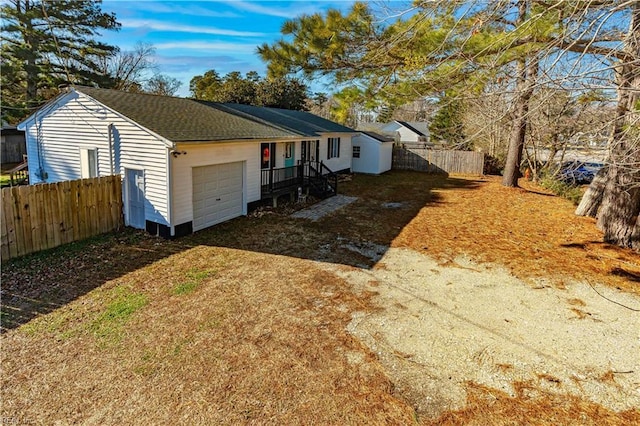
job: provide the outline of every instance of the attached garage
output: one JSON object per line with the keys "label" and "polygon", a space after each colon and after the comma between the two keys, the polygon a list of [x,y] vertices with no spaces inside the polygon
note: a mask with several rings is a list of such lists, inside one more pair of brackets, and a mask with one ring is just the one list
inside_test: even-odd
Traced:
{"label": "attached garage", "polygon": [[243,190],[243,161],[224,164],[196,167],[192,168],[193,202],[193,230],[197,231],[242,215],[244,199]]}

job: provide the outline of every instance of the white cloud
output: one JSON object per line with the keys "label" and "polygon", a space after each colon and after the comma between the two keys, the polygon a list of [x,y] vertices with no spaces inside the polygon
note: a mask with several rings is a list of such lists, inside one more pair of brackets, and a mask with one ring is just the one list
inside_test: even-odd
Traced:
{"label": "white cloud", "polygon": [[120,21],[123,27],[132,29],[137,28],[160,31],[180,32],[185,33],[203,34],[227,36],[250,37],[263,37],[268,35],[266,33],[242,31],[224,29],[212,27],[203,27],[188,25],[184,25],[172,23],[153,20],[133,19],[121,19]]}
{"label": "white cloud", "polygon": [[178,73],[191,71],[195,69],[207,69],[232,68],[239,67],[246,68],[249,63],[247,60],[238,58],[228,55],[203,56],[197,55],[167,56],[157,55],[154,58],[157,65],[165,72]]}
{"label": "white cloud", "polygon": [[256,49],[257,45],[253,44],[249,44],[226,42],[191,41],[174,41],[176,42],[155,43],[156,50],[173,49],[209,50],[216,51],[230,51],[238,53],[254,53]]}
{"label": "white cloud", "polygon": [[205,7],[192,4],[187,5],[183,5],[179,2],[157,2],[139,1],[137,2],[129,2],[128,8],[147,12],[175,14],[195,16],[227,18],[236,18],[241,16],[231,11],[220,11],[209,7]]}
{"label": "white cloud", "polygon": [[326,6],[330,6],[331,2],[305,2],[307,1],[294,2],[295,6],[289,7],[276,7],[268,4],[271,2],[252,2],[240,0],[232,0],[223,2],[227,5],[239,10],[258,14],[291,19],[302,14],[311,14],[323,10]]}

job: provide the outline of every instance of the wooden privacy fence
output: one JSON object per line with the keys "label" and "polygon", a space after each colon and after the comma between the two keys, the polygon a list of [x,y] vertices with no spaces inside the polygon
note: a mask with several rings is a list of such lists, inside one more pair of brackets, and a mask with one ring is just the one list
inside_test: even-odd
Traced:
{"label": "wooden privacy fence", "polygon": [[484,163],[484,154],[479,152],[447,150],[438,150],[419,148],[412,148],[394,147],[393,152],[392,169],[424,171],[430,173],[452,173],[482,175]]}
{"label": "wooden privacy fence", "polygon": [[121,179],[119,175],[104,177],[16,187],[2,189],[1,255],[3,260],[50,248],[121,228],[123,224]]}

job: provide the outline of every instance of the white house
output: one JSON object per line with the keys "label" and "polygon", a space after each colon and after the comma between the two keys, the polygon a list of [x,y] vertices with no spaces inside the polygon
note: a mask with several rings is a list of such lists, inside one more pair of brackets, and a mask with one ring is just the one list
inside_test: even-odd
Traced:
{"label": "white house", "polygon": [[332,191],[330,179],[334,172],[350,169],[354,130],[305,112],[198,101],[190,99],[152,95],[76,86],[67,90],[17,126],[26,132],[30,184],[52,182],[117,174],[122,174],[125,224],[167,237],[184,235],[247,213],[250,204],[296,190],[300,186],[312,186],[311,190]]}
{"label": "white house", "polygon": [[357,173],[380,174],[390,170],[392,165],[392,156],[394,139],[390,137],[385,136],[372,132],[362,131],[352,139],[352,171]]}
{"label": "white house", "polygon": [[396,120],[387,124],[386,124],[380,128],[380,133],[391,134],[396,134],[398,138],[398,142],[405,143],[425,143],[428,147],[430,144],[430,137],[428,127],[428,123],[420,122],[408,122]]}

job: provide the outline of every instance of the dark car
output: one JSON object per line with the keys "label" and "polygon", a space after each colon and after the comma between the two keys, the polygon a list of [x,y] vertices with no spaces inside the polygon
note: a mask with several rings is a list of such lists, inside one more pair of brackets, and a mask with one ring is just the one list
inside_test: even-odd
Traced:
{"label": "dark car", "polygon": [[573,161],[574,162],[569,162],[563,163],[558,175],[558,179],[568,184],[578,185],[591,183],[598,172],[604,165],[602,163]]}

